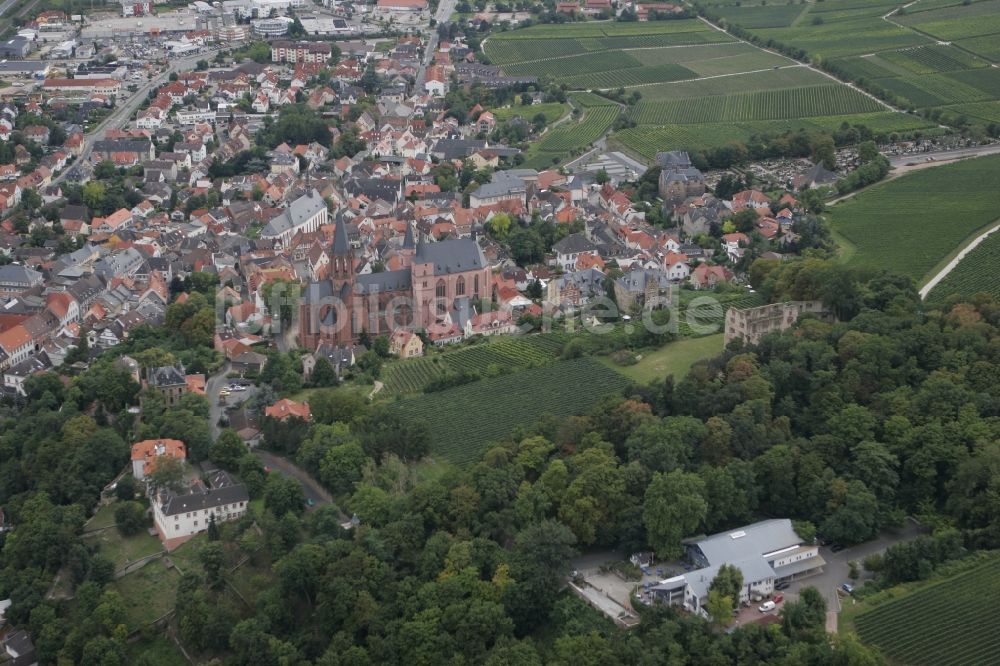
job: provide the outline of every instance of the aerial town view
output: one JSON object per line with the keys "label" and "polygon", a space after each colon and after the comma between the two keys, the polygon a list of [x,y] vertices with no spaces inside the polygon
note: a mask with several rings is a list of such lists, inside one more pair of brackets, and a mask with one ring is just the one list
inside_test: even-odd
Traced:
{"label": "aerial town view", "polygon": [[996,666],[1000,658],[1000,0],[0,0],[0,666],[543,666]]}

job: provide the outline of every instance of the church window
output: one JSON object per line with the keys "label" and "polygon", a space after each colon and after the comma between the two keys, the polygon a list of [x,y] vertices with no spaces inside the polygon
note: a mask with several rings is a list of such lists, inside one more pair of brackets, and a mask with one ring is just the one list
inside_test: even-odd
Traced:
{"label": "church window", "polygon": [[465,296],[465,282],[463,277],[459,276],[456,282],[456,294],[459,296]]}
{"label": "church window", "polygon": [[446,297],[446,285],[445,280],[441,279],[437,281],[436,290],[436,297],[441,298]]}

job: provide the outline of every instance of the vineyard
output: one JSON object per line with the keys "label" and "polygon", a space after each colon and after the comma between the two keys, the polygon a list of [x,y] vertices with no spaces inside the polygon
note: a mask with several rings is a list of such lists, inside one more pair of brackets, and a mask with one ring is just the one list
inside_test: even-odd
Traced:
{"label": "vineyard", "polygon": [[857,616],[854,621],[860,638],[882,650],[893,662],[915,666],[959,666],[1000,663],[1000,635],[995,630],[1000,624],[1000,608],[996,603],[1000,595],[1000,559],[992,559],[967,571],[878,606]]}
{"label": "vineyard", "polygon": [[990,293],[1000,301],[1000,274],[996,271],[1000,263],[1000,233],[994,232],[962,259],[945,278],[941,280],[927,296],[929,302],[940,302],[952,294],[958,294],[967,298],[982,292]]}
{"label": "vineyard", "polygon": [[555,25],[536,25],[525,29],[501,33],[488,39],[483,48],[490,60],[510,72],[509,65],[591,53],[608,53],[617,58],[624,56],[623,50],[709,44],[733,41],[729,37],[696,20],[683,20],[645,23],[595,22]]}
{"label": "vineyard", "polygon": [[802,49],[811,56],[833,62],[840,74],[875,85],[893,95],[900,105],[921,109],[1000,100],[1000,71],[990,63],[1000,60],[1000,0],[924,0],[906,5],[885,19],[881,19],[902,4],[896,0],[827,0],[803,9],[798,19],[785,23],[785,17],[798,7],[760,6],[731,6],[722,0],[713,11],[764,40],[771,39],[784,45]]}
{"label": "vineyard", "polygon": [[564,160],[575,152],[584,150],[603,135],[616,120],[620,112],[620,107],[615,103],[590,92],[572,93],[572,98],[575,104],[583,109],[583,117],[576,123],[567,122],[543,135],[542,139],[533,145],[526,155],[524,166],[528,168],[545,169]]}
{"label": "vineyard", "polygon": [[678,149],[695,150],[721,145],[733,141],[749,141],[754,135],[779,134],[800,129],[808,130],[812,129],[831,131],[839,129],[844,122],[853,125],[864,125],[877,134],[904,133],[934,128],[934,123],[917,116],[890,112],[877,112],[844,116],[832,116],[733,123],[713,123],[658,125],[641,125],[616,132],[612,136],[613,141],[621,144],[631,152],[649,159],[653,158],[658,151]]}
{"label": "vineyard", "polygon": [[482,376],[548,364],[556,360],[562,351],[567,336],[559,332],[519,337],[503,337],[478,345],[461,348],[438,355],[405,360],[389,364],[383,371],[383,380],[388,394],[400,394],[420,392],[432,381],[450,373],[470,372]]}
{"label": "vineyard", "polygon": [[427,419],[430,428],[432,453],[458,465],[468,465],[477,461],[491,444],[508,437],[515,428],[529,426],[546,414],[563,417],[584,412],[606,396],[623,390],[630,382],[622,375],[589,357],[557,362],[513,374],[494,377],[438,392],[402,400],[394,405],[403,418],[413,420]]}
{"label": "vineyard", "polygon": [[683,100],[655,102],[641,102],[632,109],[631,119],[641,125],[691,124],[798,118],[814,116],[845,115],[880,111],[884,108],[877,102],[859,92],[841,85],[827,85],[773,90],[709,97],[693,100]]}
{"label": "vineyard", "polygon": [[998,214],[998,198],[996,183],[1000,181],[1000,156],[987,156],[916,172],[876,186],[832,208],[829,214],[834,230],[843,235],[857,249],[850,261],[858,265],[903,273],[919,281],[968,237],[994,220]]}

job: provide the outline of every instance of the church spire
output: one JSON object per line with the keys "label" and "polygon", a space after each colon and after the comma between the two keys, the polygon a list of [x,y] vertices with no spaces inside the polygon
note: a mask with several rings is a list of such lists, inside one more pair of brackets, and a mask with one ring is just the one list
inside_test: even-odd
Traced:
{"label": "church spire", "polygon": [[415,249],[415,246],[413,232],[413,228],[412,224],[408,221],[406,225],[406,229],[404,237],[403,248],[405,250],[411,250]]}
{"label": "church spire", "polygon": [[350,254],[350,249],[345,222],[342,213],[338,212],[336,219],[336,223],[332,250],[333,256],[346,256]]}

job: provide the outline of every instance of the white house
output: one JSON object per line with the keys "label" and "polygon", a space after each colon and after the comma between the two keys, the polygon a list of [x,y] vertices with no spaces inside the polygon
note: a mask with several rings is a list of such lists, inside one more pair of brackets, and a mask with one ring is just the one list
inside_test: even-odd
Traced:
{"label": "white house", "polygon": [[279,242],[286,247],[296,233],[310,233],[316,231],[319,227],[328,223],[329,216],[325,200],[315,189],[311,189],[305,194],[295,200],[279,215],[269,221],[261,231],[260,238]]}
{"label": "white house", "polygon": [[207,485],[198,480],[183,494],[178,494],[162,489],[153,499],[152,503],[155,525],[163,541],[169,543],[176,539],[184,539],[207,529],[213,517],[217,523],[238,519],[246,513],[249,501],[249,496],[246,488],[242,483],[237,483],[225,472],[220,470],[210,473]]}

